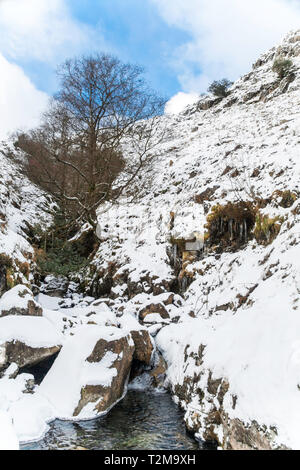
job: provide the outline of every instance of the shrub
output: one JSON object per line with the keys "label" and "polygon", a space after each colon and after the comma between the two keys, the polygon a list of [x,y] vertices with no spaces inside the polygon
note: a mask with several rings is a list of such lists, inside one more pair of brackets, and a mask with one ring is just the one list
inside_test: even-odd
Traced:
{"label": "shrub", "polygon": [[293,63],[290,59],[285,59],[281,57],[279,57],[274,61],[272,69],[274,71],[273,72],[277,73],[278,77],[281,79],[282,79],[288,75]]}
{"label": "shrub", "polygon": [[74,246],[67,242],[57,239],[54,243],[52,247],[48,249],[47,253],[42,253],[42,249],[37,256],[37,264],[42,275],[53,274],[59,276],[66,276],[74,272],[77,272],[84,267],[88,265],[88,260],[77,252]]}
{"label": "shrub", "polygon": [[[88,261],[86,253],[80,243],[73,243],[69,241],[70,235],[68,228],[64,222],[64,218],[57,213],[54,218],[54,225],[47,230],[44,230],[39,224],[31,228],[30,238],[35,247],[35,259],[40,272],[42,276],[50,274],[66,276],[74,272],[77,272],[82,268],[88,265]],[[90,239],[86,240],[89,244]]]}
{"label": "shrub", "polygon": [[228,91],[229,87],[234,83],[230,81],[229,80],[224,78],[224,79],[217,81],[212,82],[208,89],[208,92],[212,93],[214,96],[219,97],[225,97],[228,95]]}
{"label": "shrub", "polygon": [[289,190],[279,191],[281,190],[276,190],[272,195],[272,199],[273,199],[277,200],[280,207],[286,208],[290,208],[298,198],[298,197],[296,193]]}
{"label": "shrub", "polygon": [[256,217],[256,221],[254,230],[254,234],[255,238],[259,243],[264,244],[269,244],[276,238],[279,233],[281,228],[281,224],[283,223],[283,218],[278,216],[272,218],[267,215],[263,215],[259,212]]}

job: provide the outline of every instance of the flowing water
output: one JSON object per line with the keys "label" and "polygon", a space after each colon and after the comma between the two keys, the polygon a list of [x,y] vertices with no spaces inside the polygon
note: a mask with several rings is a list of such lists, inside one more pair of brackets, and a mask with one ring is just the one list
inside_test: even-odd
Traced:
{"label": "flowing water", "polygon": [[168,393],[156,393],[145,390],[129,390],[125,398],[120,402],[105,416],[92,421],[70,422],[57,420],[50,424],[50,430],[41,441],[24,445],[23,450],[72,449],[82,447],[91,450],[137,450],[141,449],[152,450],[193,450],[200,449],[201,445],[186,433],[183,418],[183,414],[174,403]]}

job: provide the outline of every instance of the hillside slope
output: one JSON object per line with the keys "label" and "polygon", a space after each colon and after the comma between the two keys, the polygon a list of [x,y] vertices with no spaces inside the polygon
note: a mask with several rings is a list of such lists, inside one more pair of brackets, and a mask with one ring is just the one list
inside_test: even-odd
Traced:
{"label": "hillside slope", "polygon": [[17,151],[11,144],[2,142],[0,145],[0,164],[1,168],[0,187],[0,295],[8,289],[19,283],[30,285],[33,280],[32,274],[34,262],[34,251],[28,240],[27,234],[30,227],[37,225],[46,226],[50,219],[48,213],[51,203],[51,199],[38,188],[31,183],[21,172],[16,161],[24,157],[21,152]]}
{"label": "hillside slope", "polygon": [[[161,117],[161,127],[167,131],[158,149],[155,168],[144,176],[147,180],[143,197],[136,204],[124,199],[124,204],[99,209],[99,231],[102,242],[93,263],[90,286],[93,294],[114,297],[116,311],[134,314],[147,302],[154,304],[158,294],[171,291],[181,294],[185,300],[178,318],[166,322],[156,337],[157,345],[168,365],[166,381],[176,400],[186,411],[186,423],[200,438],[217,440],[223,448],[273,448],[278,446],[300,448],[300,379],[299,372],[300,350],[299,334],[300,252],[300,165],[299,158],[300,136],[300,35],[299,30],[288,35],[281,44],[264,54],[254,65],[251,72],[237,81],[223,100],[206,97],[179,115]],[[272,70],[274,61],[279,56],[293,60],[293,67],[282,81]]]}

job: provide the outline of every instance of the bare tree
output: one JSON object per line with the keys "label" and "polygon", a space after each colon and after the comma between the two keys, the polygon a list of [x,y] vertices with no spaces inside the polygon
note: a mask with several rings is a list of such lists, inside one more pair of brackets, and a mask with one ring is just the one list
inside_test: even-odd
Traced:
{"label": "bare tree", "polygon": [[[29,177],[55,196],[68,220],[80,223],[87,220],[94,228],[96,224],[96,209],[103,202],[118,199],[125,193],[132,190],[142,169],[150,163],[153,157],[151,153],[160,140],[156,116],[161,114],[165,101],[148,88],[143,77],[143,69],[138,66],[123,63],[112,55],[99,54],[68,60],[59,68],[60,90],[54,97],[40,127],[28,133],[19,136],[17,145],[28,153],[27,169]],[[127,143],[134,151],[129,157],[124,157],[123,150]]]}

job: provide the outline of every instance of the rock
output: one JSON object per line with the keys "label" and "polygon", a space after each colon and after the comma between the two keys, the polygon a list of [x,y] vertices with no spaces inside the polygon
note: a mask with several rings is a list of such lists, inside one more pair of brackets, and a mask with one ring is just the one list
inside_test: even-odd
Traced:
{"label": "rock", "polygon": [[12,364],[16,364],[20,368],[27,366],[36,364],[54,355],[60,350],[62,342],[62,338],[51,323],[46,318],[40,317],[12,316],[0,317],[0,370]]}
{"label": "rock", "polygon": [[[270,450],[276,448],[276,431],[264,426],[259,426],[254,420],[251,423],[236,419],[231,418],[225,410],[223,405],[226,396],[228,408],[228,402],[232,403],[232,409],[235,409],[238,397],[230,395],[230,384],[224,377],[216,378],[211,371],[203,367],[203,357],[205,349],[205,345],[200,345],[197,353],[186,346],[184,353],[183,369],[185,372],[183,379],[176,383],[172,383],[172,389],[176,401],[186,412],[184,417],[187,429],[192,433],[196,433],[198,437],[204,441],[213,442],[225,450]],[[185,373],[190,367],[191,374]]]}
{"label": "rock", "polygon": [[15,363],[21,368],[27,366],[31,366],[36,364],[54,355],[60,350],[61,346],[43,347],[32,347],[20,341],[12,341],[6,343],[5,347],[6,361],[8,364]]}
{"label": "rock", "polygon": [[81,390],[81,398],[74,412],[73,416],[78,416],[84,407],[91,403],[95,403],[95,409],[99,413],[103,412],[111,408],[124,394],[124,388],[130,371],[134,348],[128,335],[115,340],[109,341],[102,339],[98,341],[91,355],[87,358],[87,362],[94,364],[95,363],[101,363],[107,353],[111,353],[117,356],[109,367],[111,368],[115,368],[117,372],[109,386],[101,385],[86,385]]}
{"label": "rock", "polygon": [[10,365],[5,371],[3,375],[5,376],[3,377],[8,377],[10,379],[15,379],[17,376],[19,371],[19,367],[15,363],[11,363]]}
{"label": "rock", "polygon": [[152,354],[154,350],[154,346],[149,333],[147,329],[141,326],[139,322],[132,315],[128,314],[124,314],[119,320],[120,324],[123,329],[128,331],[131,335],[135,346],[134,354],[133,358],[147,365],[150,365]]}
{"label": "rock", "polygon": [[155,365],[153,369],[150,373],[150,375],[152,379],[152,384],[156,387],[161,387],[164,385],[165,377],[166,379],[167,364],[163,357],[159,351],[156,352],[155,361]]}
{"label": "rock", "polygon": [[74,334],[65,343],[55,362],[38,389],[49,401],[54,407],[61,418],[68,419],[75,416],[79,419],[90,419],[105,413],[123,397],[129,375],[134,352],[134,344],[130,334],[114,327],[101,327],[93,325],[86,325],[75,330]]}
{"label": "rock", "polygon": [[62,276],[58,277],[51,276],[47,276],[45,280],[45,284],[41,286],[41,292],[51,297],[56,297],[63,298],[66,294],[68,290],[68,287],[69,283],[68,279]]}
{"label": "rock", "polygon": [[5,265],[0,265],[0,296],[4,294],[6,290],[6,271],[7,269]]}
{"label": "rock", "polygon": [[169,314],[164,304],[160,302],[158,303],[152,303],[143,307],[139,312],[139,320],[144,321],[147,315],[151,314],[156,313],[160,314],[161,318],[164,319],[170,319]]}
{"label": "rock", "polygon": [[132,338],[135,346],[134,356],[133,357],[137,360],[146,364],[146,365],[150,365],[153,350],[154,350],[153,346],[149,332],[145,329],[141,329],[137,331],[135,330],[131,331]]}
{"label": "rock", "polygon": [[5,293],[0,300],[0,316],[17,315],[42,316],[43,311],[41,306],[35,301],[32,293],[29,288],[23,285],[18,285]]}

